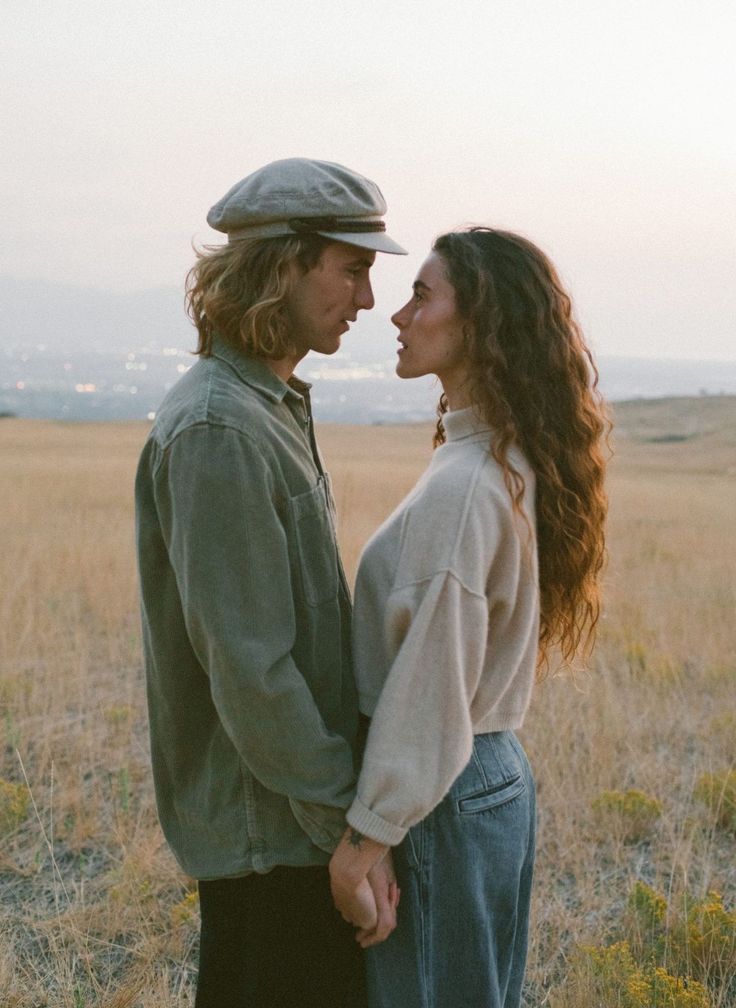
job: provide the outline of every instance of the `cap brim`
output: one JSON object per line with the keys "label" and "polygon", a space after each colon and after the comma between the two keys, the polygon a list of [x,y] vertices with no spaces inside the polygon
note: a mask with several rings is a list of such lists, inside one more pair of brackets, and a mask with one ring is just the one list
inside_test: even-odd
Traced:
{"label": "cap brim", "polygon": [[409,253],[383,232],[363,232],[355,233],[318,231],[317,233],[324,237],[337,241],[372,250],[391,254],[408,255]]}

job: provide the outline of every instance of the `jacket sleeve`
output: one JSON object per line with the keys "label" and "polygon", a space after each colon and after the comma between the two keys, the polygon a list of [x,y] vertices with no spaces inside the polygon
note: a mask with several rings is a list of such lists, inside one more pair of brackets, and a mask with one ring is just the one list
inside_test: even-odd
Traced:
{"label": "jacket sleeve", "polygon": [[182,432],[167,449],[155,476],[156,502],[181,601],[188,634],[200,664],[210,680],[211,696],[225,730],[251,773],[265,788],[288,797],[297,821],[318,847],[331,852],[344,830],[344,814],[354,794],[353,754],[346,738],[328,730],[303,675],[291,657],[296,631],[293,590],[283,513],[286,502],[276,500],[272,476],[260,452],[247,436],[231,428],[203,425]]}

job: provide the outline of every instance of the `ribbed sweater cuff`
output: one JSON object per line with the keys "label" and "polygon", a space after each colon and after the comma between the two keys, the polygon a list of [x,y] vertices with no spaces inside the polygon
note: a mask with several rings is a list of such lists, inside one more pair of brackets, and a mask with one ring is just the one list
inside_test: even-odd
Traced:
{"label": "ribbed sweater cuff", "polygon": [[349,825],[362,834],[377,842],[391,846],[396,846],[403,840],[407,832],[406,828],[400,827],[383,819],[364,805],[356,798],[347,813],[346,818]]}

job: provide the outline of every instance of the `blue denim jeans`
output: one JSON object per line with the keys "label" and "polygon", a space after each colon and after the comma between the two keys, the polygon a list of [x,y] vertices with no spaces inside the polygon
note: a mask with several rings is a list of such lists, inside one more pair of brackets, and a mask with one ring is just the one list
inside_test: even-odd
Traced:
{"label": "blue denim jeans", "polygon": [[441,803],[422,821],[411,829],[402,843],[393,852],[401,896],[398,927],[385,942],[367,951],[366,960],[370,1008],[519,1008],[526,958],[535,840],[535,792],[532,774],[523,749],[512,730],[475,736],[471,759]]}

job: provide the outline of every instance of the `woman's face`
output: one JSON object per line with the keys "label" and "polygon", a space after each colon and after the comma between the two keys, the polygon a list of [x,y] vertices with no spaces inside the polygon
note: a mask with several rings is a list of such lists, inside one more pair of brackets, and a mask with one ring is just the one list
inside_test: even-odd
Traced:
{"label": "woman's face", "polygon": [[421,267],[414,283],[412,298],[390,319],[400,330],[398,338],[399,346],[396,373],[400,378],[415,378],[434,373],[439,377],[446,393],[459,388],[467,376],[467,361],[464,343],[462,319],[458,315],[454,290],[447,277],[443,260],[436,252],[431,252]]}

